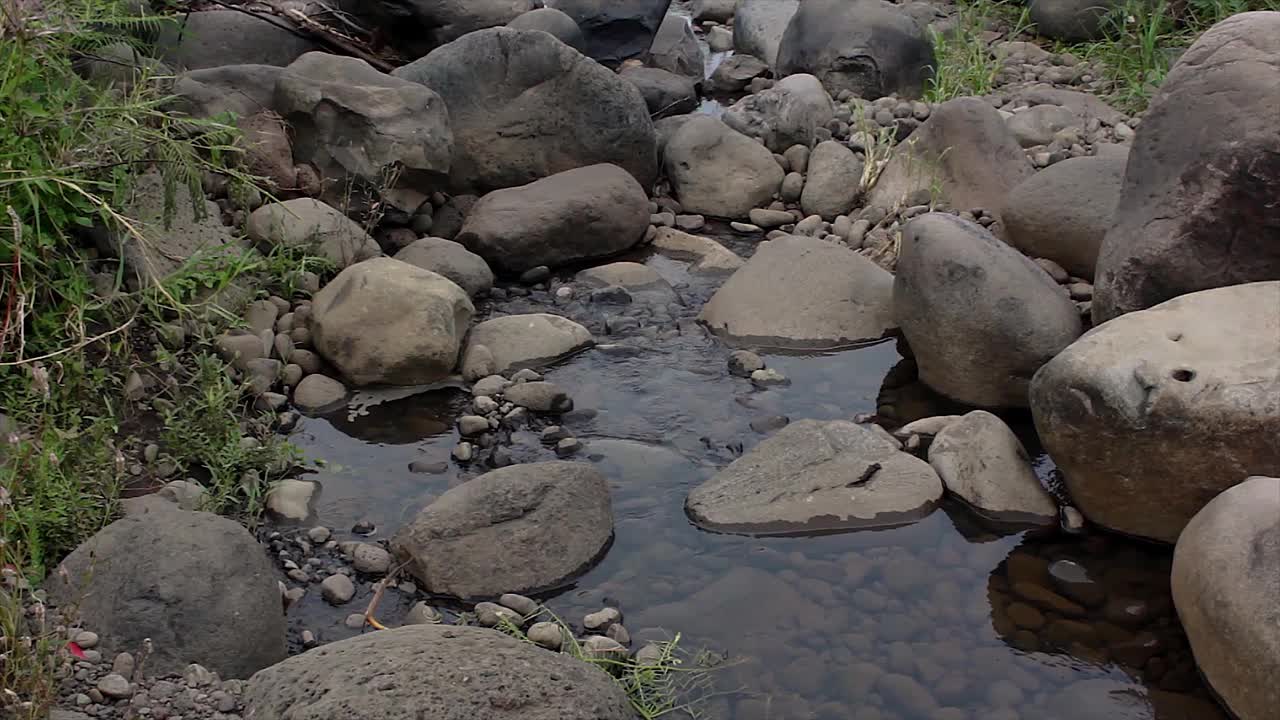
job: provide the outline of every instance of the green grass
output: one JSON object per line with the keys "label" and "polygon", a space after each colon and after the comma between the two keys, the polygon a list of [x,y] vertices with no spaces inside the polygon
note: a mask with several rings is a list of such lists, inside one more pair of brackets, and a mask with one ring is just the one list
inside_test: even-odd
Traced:
{"label": "green grass", "polygon": [[956,23],[953,29],[945,33],[929,30],[936,57],[934,73],[926,89],[925,101],[937,104],[957,97],[986,95],[995,89],[997,77],[1004,64],[983,38],[983,33],[997,26],[1002,27],[1007,39],[1012,39],[1029,27],[1029,8],[1015,9],[1008,5],[985,1],[961,3],[957,7]]}

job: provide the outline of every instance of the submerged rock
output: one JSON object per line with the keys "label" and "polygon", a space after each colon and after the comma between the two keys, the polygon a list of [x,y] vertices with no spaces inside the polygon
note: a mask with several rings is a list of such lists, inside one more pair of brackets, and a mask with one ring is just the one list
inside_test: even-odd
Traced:
{"label": "submerged rock", "polygon": [[568,319],[548,314],[527,314],[492,318],[476,325],[469,333],[461,364],[463,375],[477,378],[509,372],[513,370],[542,367],[591,346],[594,342],[590,332],[584,327]]}

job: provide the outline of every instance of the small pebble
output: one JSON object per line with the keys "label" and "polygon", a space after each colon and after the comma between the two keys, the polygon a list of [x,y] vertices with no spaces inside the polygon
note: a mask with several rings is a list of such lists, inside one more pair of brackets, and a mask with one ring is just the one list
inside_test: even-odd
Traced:
{"label": "small pebble", "polygon": [[766,368],[755,371],[751,373],[751,380],[753,384],[759,387],[765,387],[785,385],[790,384],[790,380],[784,375],[775,369],[770,368]]}
{"label": "small pebble", "polygon": [[116,673],[110,673],[98,681],[96,688],[104,697],[114,699],[123,699],[132,696],[133,692],[133,688],[129,681],[121,675]]}
{"label": "small pebble", "polygon": [[604,631],[609,625],[622,622],[622,614],[620,610],[614,607],[607,607],[599,611],[586,615],[583,620],[583,627],[589,631]]}

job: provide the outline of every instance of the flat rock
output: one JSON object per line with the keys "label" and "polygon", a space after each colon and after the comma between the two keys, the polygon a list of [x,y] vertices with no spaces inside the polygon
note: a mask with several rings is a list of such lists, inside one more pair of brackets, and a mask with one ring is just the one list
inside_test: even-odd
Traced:
{"label": "flat rock", "polygon": [[[543,367],[591,346],[594,342],[590,332],[584,327],[566,318],[548,314],[529,314],[498,317],[481,322],[471,329],[461,363],[464,375],[478,370],[480,364],[486,360],[492,363],[492,369],[478,376],[501,374],[520,369]],[[480,346],[487,350],[483,353],[479,351]]]}
{"label": "flat rock", "polygon": [[994,520],[1046,525],[1057,524],[1057,504],[1040,483],[1031,464],[1031,458],[1019,440],[1002,420],[989,412],[976,410],[949,424],[937,434],[929,448],[928,459],[948,490],[984,516]]}
{"label": "flat rock", "polygon": [[738,255],[714,240],[705,237],[694,235],[670,228],[658,228],[652,243],[657,252],[677,260],[692,261],[690,270],[697,273],[716,274],[731,273],[743,266],[744,262]]}

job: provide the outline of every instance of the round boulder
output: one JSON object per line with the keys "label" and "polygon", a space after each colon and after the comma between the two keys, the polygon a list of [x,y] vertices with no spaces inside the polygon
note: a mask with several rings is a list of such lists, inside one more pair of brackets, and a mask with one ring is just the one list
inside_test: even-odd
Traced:
{"label": "round boulder", "polygon": [[1280,706],[1280,686],[1274,681],[1280,674],[1280,546],[1280,477],[1253,477],[1219,495],[1196,514],[1178,538],[1172,570],[1171,586],[1174,603],[1199,667],[1219,697],[1238,718],[1265,718]]}
{"label": "round boulder", "polygon": [[791,19],[795,15],[801,0],[739,0],[734,15],[734,43],[736,52],[752,56],[765,62],[770,67],[776,67],[779,45]]}
{"label": "round boulder", "polygon": [[542,4],[536,0],[416,0],[412,2],[400,2],[396,0],[341,0],[340,7],[355,18],[365,28],[376,29],[385,41],[409,59],[422,57],[440,46],[477,30],[504,25],[515,18],[533,10]]}
{"label": "round boulder", "polygon": [[490,290],[494,282],[493,272],[481,257],[471,252],[459,243],[435,237],[425,237],[414,241],[395,254],[395,259],[438,274],[451,280],[461,287],[472,297]]}
{"label": "round boulder", "polygon": [[476,325],[469,334],[461,365],[464,376],[476,378],[518,370],[542,367],[591,346],[594,342],[590,331],[574,321],[554,315],[538,313],[491,318]]}
{"label": "round boulder", "polygon": [[919,24],[895,5],[879,0],[805,0],[791,19],[779,45],[777,57],[778,74],[784,76],[800,73],[815,74],[832,95],[847,90],[857,97],[872,100],[893,94],[909,98],[922,97],[936,63],[932,44]]}
{"label": "round boulder", "polygon": [[861,190],[864,164],[848,147],[837,141],[824,141],[815,147],[810,156],[805,180],[800,199],[801,208],[806,215],[817,215],[828,221],[834,220],[837,216],[846,214],[853,208]]}
{"label": "round boulder", "polygon": [[778,190],[784,177],[782,169],[768,149],[713,117],[696,114],[684,120],[665,143],[663,161],[666,174],[683,209],[687,212],[733,219],[746,217],[751,209],[767,204]]}
{"label": "round boulder", "polygon": [[669,3],[665,0],[547,0],[545,4],[549,7],[562,11],[575,21],[581,29],[585,38],[585,55],[609,67],[615,67],[627,59],[642,57],[653,44],[655,36],[666,16]]}
{"label": "round boulder", "polygon": [[745,96],[724,112],[723,123],[747,136],[757,138],[773,153],[782,153],[794,145],[811,146],[817,137],[818,128],[825,127],[834,117],[834,108],[830,97],[817,78],[811,75],[799,74],[784,78],[766,90]]}
{"label": "round boulder", "polygon": [[979,225],[945,213],[928,213],[911,220],[904,229],[893,290],[893,312],[917,360],[921,381],[952,400],[980,407],[1028,407],[1028,385],[1034,372],[1082,335],[1082,325],[1077,308],[1046,272],[1015,249],[997,239]]}
{"label": "round boulder", "polygon": [[210,513],[189,512],[161,502],[154,510],[117,520],[88,539],[64,560],[58,573],[51,573],[47,588],[56,606],[78,608],[79,619],[101,636],[99,649],[109,657],[113,652],[136,651],[147,637],[154,643],[146,662],[149,674],[181,673],[189,663],[198,663],[226,678],[244,678],[286,658],[285,622],[276,572],[262,546],[238,523]]}
{"label": "round boulder", "polygon": [[585,47],[585,39],[581,29],[574,20],[562,11],[548,7],[544,7],[528,11],[518,16],[507,23],[506,27],[517,30],[536,30],[546,32],[570,47],[581,52]]}
{"label": "round boulder", "polygon": [[488,720],[630,720],[634,717],[627,696],[608,674],[567,654],[553,653],[495,630],[466,626],[416,624],[329,643],[292,658],[255,675],[245,691],[246,716],[259,720],[398,720],[481,718]]}
{"label": "round boulder", "polygon": [[249,214],[245,232],[265,254],[278,247],[303,249],[329,259],[341,268],[378,256],[381,251],[375,240],[359,225],[331,206],[311,198],[299,198],[282,202],[265,204]]}
{"label": "round boulder", "polygon": [[705,77],[703,53],[689,21],[684,17],[670,12],[665,16],[654,38],[647,55],[647,65],[700,81]]}
{"label": "round boulder", "polygon": [[633,86],[545,32],[492,28],[470,33],[393,72],[395,76],[425,85],[444,98],[455,137],[450,180],[456,191],[480,193],[525,184],[556,173],[599,163],[612,163],[630,172],[642,186],[650,186],[658,174],[654,129],[644,99]]}
{"label": "round boulder", "polygon": [[1104,39],[1108,14],[1123,4],[1120,0],[1029,0],[1029,16],[1037,33],[1048,38],[1069,42],[1086,42]]}
{"label": "round boulder", "polygon": [[556,588],[593,564],[612,538],[613,524],[609,486],[605,477],[589,465],[569,462],[544,462],[509,466],[482,475],[449,490],[424,509],[391,539],[392,550],[427,592],[463,598],[493,597],[505,592],[528,593]]}
{"label": "round boulder", "polygon": [[376,384],[413,385],[436,381],[450,374],[457,362],[460,345],[475,310],[464,289],[440,275],[391,258],[376,258],[348,267],[315,295],[312,305],[312,342],[319,353],[350,380],[359,385]]}

